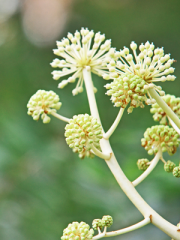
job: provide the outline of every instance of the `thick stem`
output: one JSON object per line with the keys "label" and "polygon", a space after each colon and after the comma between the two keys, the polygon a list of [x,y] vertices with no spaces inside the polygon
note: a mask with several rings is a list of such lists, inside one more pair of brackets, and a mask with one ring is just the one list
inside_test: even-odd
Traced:
{"label": "thick stem", "polygon": [[91,145],[93,152],[95,155],[103,159],[107,159],[106,160],[110,159],[110,152],[109,154],[105,154],[101,152],[93,145]]}
{"label": "thick stem", "polygon": [[108,237],[120,235],[125,233],[130,232],[134,230],[138,229],[150,223],[151,219],[150,221],[150,216],[149,218],[145,218],[145,219],[138,223],[133,225],[126,228],[121,229],[116,231],[108,232],[107,231],[104,235],[103,233],[99,234],[98,235],[93,237],[93,240],[96,240],[104,237]]}
{"label": "thick stem", "polygon": [[62,116],[54,112],[51,112],[51,116],[52,115],[57,118],[65,122],[68,122],[68,124],[70,119]]}
{"label": "thick stem", "polygon": [[176,125],[171,119],[172,118],[168,117],[170,123],[176,132],[180,135],[180,130]]}
{"label": "thick stem", "polygon": [[[117,161],[110,145],[109,141],[103,138],[100,142],[102,150],[102,152],[106,154],[111,152],[111,158],[108,160],[106,162],[111,171],[121,188],[127,196],[136,207],[142,214],[144,218],[148,218],[151,214],[151,222],[160,229],[168,235],[175,240],[180,240],[180,232],[176,231],[178,230],[177,226],[175,226],[163,218],[150,207],[139,194],[136,190],[133,185],[127,178],[124,173],[121,169]],[[87,71],[84,70],[84,78],[88,77],[85,80],[86,89],[90,105],[91,113],[95,118],[99,119],[99,114],[97,108],[95,99],[93,91],[91,78],[88,76]],[[91,84],[86,83],[90,80]],[[92,95],[92,100],[91,98]]]}
{"label": "thick stem", "polygon": [[176,124],[176,125],[180,130],[180,119],[178,117],[172,110],[159,95],[156,91],[155,89],[151,88],[149,88],[148,91],[152,98],[154,98],[159,106],[160,106],[167,115],[168,116],[170,117],[172,121]]}
{"label": "thick stem", "polygon": [[157,164],[162,154],[162,152],[160,148],[157,154],[156,154],[154,158],[151,162],[149,167],[136,179],[132,182],[133,186],[136,186],[140,183],[150,174]]}
{"label": "thick stem", "polygon": [[123,115],[124,109],[125,108],[120,108],[120,110],[114,122],[110,128],[104,135],[103,137],[106,139],[109,139],[110,137],[113,133],[117,127]]}

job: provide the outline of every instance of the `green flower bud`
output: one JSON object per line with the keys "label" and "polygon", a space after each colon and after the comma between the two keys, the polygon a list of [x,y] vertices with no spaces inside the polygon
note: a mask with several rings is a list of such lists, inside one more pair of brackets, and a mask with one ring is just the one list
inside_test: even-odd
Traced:
{"label": "green flower bud", "polygon": [[173,176],[174,176],[178,178],[180,177],[180,165],[176,167],[174,167],[173,172]]}
{"label": "green flower bud", "polygon": [[167,172],[172,172],[175,167],[176,167],[175,163],[169,160],[164,164],[164,170]]}
{"label": "green flower bud", "polygon": [[85,240],[92,239],[94,232],[94,230],[89,228],[91,227],[90,226],[84,222],[74,222],[70,224],[69,224],[67,228],[65,228],[63,232],[63,236],[60,238],[63,240],[80,240],[84,239]]}
{"label": "green flower bud", "polygon": [[102,222],[103,226],[110,227],[113,223],[113,218],[109,215],[105,215],[104,217],[103,215]]}
{"label": "green flower bud", "polygon": [[92,223],[92,226],[94,230],[98,230],[98,228],[101,229],[103,228],[102,219],[94,219]]}
{"label": "green flower bud", "polygon": [[162,125],[158,125],[147,129],[145,133],[144,132],[144,137],[145,138],[141,139],[141,144],[148,152],[148,154],[153,155],[151,154],[156,154],[158,149],[161,147],[163,152],[165,152],[167,151],[169,155],[173,155],[176,151],[179,144],[178,136],[175,130],[174,129],[167,126]]}
{"label": "green flower bud", "polygon": [[81,114],[72,118],[66,126],[65,129],[65,133],[66,141],[69,146],[74,152],[78,152],[80,158],[84,158],[85,156],[90,157],[94,157],[94,155],[91,151],[91,145],[93,145],[99,150],[101,150],[99,141],[102,139],[102,128],[100,123],[94,117],[90,116],[87,114]]}
{"label": "green flower bud", "polygon": [[139,169],[140,170],[144,171],[148,168],[149,164],[148,166],[149,160],[147,159],[140,159],[137,161],[137,165]]}
{"label": "green flower bud", "polygon": [[[150,111],[153,115],[153,119],[156,121],[160,121],[160,124],[167,125],[168,121],[167,115],[160,106],[156,103],[152,105]],[[168,94],[162,97],[162,98],[167,104],[175,113],[180,119],[180,98],[176,98],[174,95],[170,95]]]}
{"label": "green flower bud", "polygon": [[33,120],[39,120],[41,114],[41,117],[43,121],[43,123],[49,123],[51,119],[50,118],[47,114],[51,114],[52,112],[56,112],[61,107],[62,103],[58,101],[60,100],[58,95],[52,91],[38,90],[30,99],[27,105],[28,111],[28,115],[31,115],[33,118]]}

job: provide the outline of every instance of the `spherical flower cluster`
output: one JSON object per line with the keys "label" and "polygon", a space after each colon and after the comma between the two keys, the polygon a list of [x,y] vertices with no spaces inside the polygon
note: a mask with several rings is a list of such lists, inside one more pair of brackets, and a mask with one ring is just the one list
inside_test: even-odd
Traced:
{"label": "spherical flower cluster", "polygon": [[110,215],[106,215],[104,216],[103,216],[102,220],[102,224],[107,227],[110,227],[113,223],[113,219]]}
{"label": "spherical flower cluster", "polygon": [[147,94],[146,86],[146,82],[139,77],[131,74],[122,74],[122,75],[115,79],[114,80],[114,81],[110,83],[105,85],[106,89],[109,89],[106,94],[110,96],[112,101],[116,107],[121,107],[125,108],[130,102],[130,108],[129,106],[128,111],[130,114],[133,110],[133,108],[136,108],[140,106],[142,109],[144,106],[143,102],[146,102],[146,104],[152,104],[150,103],[154,102],[147,98],[146,94]]}
{"label": "spherical flower cluster", "polygon": [[92,146],[99,150],[100,150],[100,146],[99,142],[102,137],[102,128],[101,124],[97,121],[97,119],[87,114],[81,114],[76,116],[74,116],[65,127],[65,133],[66,141],[70,148],[72,148],[74,152],[80,153],[79,154],[80,159],[86,157],[84,156],[90,157],[94,157],[94,155],[92,152]]}
{"label": "spherical flower cluster", "polygon": [[145,171],[149,166],[149,160],[147,159],[140,159],[137,161],[137,165],[139,169],[140,170]]}
{"label": "spherical flower cluster", "polygon": [[150,83],[160,81],[164,82],[165,81],[174,81],[176,77],[174,75],[170,75],[174,72],[174,70],[171,66],[174,61],[173,59],[170,59],[170,54],[168,54],[164,55],[164,51],[163,48],[158,48],[154,49],[155,47],[153,43],[150,44],[148,41],[144,44],[142,44],[138,47],[140,51],[138,55],[136,51],[137,49],[138,45],[134,42],[133,42],[129,45],[133,52],[133,56],[130,52],[128,47],[124,47],[124,49],[119,51],[119,60],[115,63],[113,63],[113,62],[108,65],[110,73],[110,78],[116,78],[120,75],[125,73],[132,74],[136,75],[143,79],[148,83]]}
{"label": "spherical flower cluster", "polygon": [[[76,31],[74,34],[68,33],[68,38],[65,38],[60,41],[57,41],[57,47],[59,48],[54,50],[54,54],[55,54],[63,58],[63,60],[56,59],[50,64],[54,68],[60,68],[63,70],[56,70],[52,72],[53,76],[53,79],[58,80],[58,79],[67,75],[70,75],[67,80],[63,80],[58,86],[60,88],[64,88],[68,83],[72,83],[78,80],[76,87],[72,92],[74,96],[83,91],[83,70],[86,66],[91,72],[101,76],[108,73],[107,67],[107,63],[112,59],[117,59],[115,51],[111,46],[111,40],[107,40],[103,43],[102,43],[105,39],[105,35],[99,32],[94,35],[94,31],[82,28],[80,32]],[[92,40],[94,36],[94,41]],[[96,88],[93,89],[96,91]]]}
{"label": "spherical flower cluster", "polygon": [[[176,98],[174,95],[170,95],[168,94],[162,97],[162,98],[167,104],[175,113],[180,119],[180,98]],[[153,117],[155,121],[160,121],[160,124],[164,124],[165,126],[167,123],[167,115],[160,106],[156,103],[152,105],[150,112],[153,114],[154,114]]]}
{"label": "spherical flower cluster", "polygon": [[148,154],[152,155],[153,153],[156,154],[161,147],[163,153],[167,151],[169,155],[173,155],[175,153],[180,142],[180,141],[178,138],[179,136],[174,129],[167,126],[162,125],[158,125],[147,129],[145,133],[144,134],[144,138],[140,140],[142,145],[148,152]]}
{"label": "spherical flower cluster", "polygon": [[102,219],[94,219],[92,223],[92,226],[94,230],[98,230],[99,227],[100,231],[104,226],[102,222]]}
{"label": "spherical flower cluster", "polygon": [[173,171],[173,176],[177,177],[178,179],[180,176],[180,166],[178,166],[174,168]]}
{"label": "spherical flower cluster", "polygon": [[89,228],[91,227],[90,226],[84,222],[74,222],[70,224],[69,224],[67,228],[65,228],[63,232],[63,236],[60,238],[63,240],[85,240],[92,239],[94,232],[94,230]]}
{"label": "spherical flower cluster", "polygon": [[57,112],[55,111],[61,108],[62,103],[58,101],[60,100],[58,95],[52,91],[38,90],[30,99],[27,105],[28,111],[28,115],[32,115],[33,119],[35,120],[39,120],[41,114],[41,117],[43,121],[43,123],[49,123],[51,119],[50,118],[47,114],[51,114],[53,112]]}
{"label": "spherical flower cluster", "polygon": [[175,167],[176,167],[175,163],[169,160],[164,164],[164,170],[167,172],[172,172]]}

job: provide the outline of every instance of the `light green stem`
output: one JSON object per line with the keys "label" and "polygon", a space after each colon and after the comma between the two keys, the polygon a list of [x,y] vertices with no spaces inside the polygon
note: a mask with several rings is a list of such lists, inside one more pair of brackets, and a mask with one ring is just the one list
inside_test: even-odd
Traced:
{"label": "light green stem", "polygon": [[162,152],[161,147],[158,152],[155,156],[153,160],[151,161],[150,165],[137,179],[132,182],[133,186],[136,186],[140,183],[150,174],[157,164],[160,158],[161,158]]}
{"label": "light green stem", "polygon": [[93,240],[95,240],[105,237],[110,237],[120,235],[125,233],[130,232],[134,230],[138,229],[150,223],[151,219],[150,221],[150,218],[145,218],[145,219],[136,224],[133,225],[126,228],[121,229],[116,231],[109,232],[98,234],[98,235],[93,237]]}
{"label": "light green stem", "polygon": [[109,154],[105,154],[101,152],[92,144],[91,146],[94,154],[101,158],[106,160],[110,159],[110,152]]}
{"label": "light green stem", "polygon": [[171,119],[172,118],[168,117],[170,123],[176,132],[180,135],[180,130],[176,125]]}
{"label": "light green stem", "polygon": [[159,95],[156,91],[155,89],[151,88],[149,88],[148,91],[151,97],[155,99],[157,103],[163,110],[171,119],[176,125],[180,130],[180,119],[178,117],[172,110]]}
{"label": "light green stem", "polygon": [[120,110],[114,122],[110,128],[103,136],[104,138],[108,140],[113,133],[117,127],[123,115],[124,111],[125,108],[120,108]]}
{"label": "light green stem", "polygon": [[62,116],[54,112],[51,112],[51,116],[52,115],[57,118],[65,122],[68,122],[69,124],[70,119]]}
{"label": "light green stem", "polygon": [[[103,138],[100,142],[102,151],[105,154],[109,154],[111,151],[111,156],[109,160],[106,161],[107,164],[111,171],[121,188],[127,196],[136,207],[142,214],[145,218],[149,218],[151,215],[151,221],[154,225],[160,229],[168,235],[175,240],[180,240],[180,232],[176,231],[178,230],[177,226],[174,225],[169,222],[163,218],[150,207],[139,194],[136,190],[131,182],[129,181],[120,167],[117,161],[110,145],[109,141]],[[83,71],[85,84],[88,98],[90,106],[91,113],[95,118],[100,119],[97,107],[93,90],[93,86],[91,77],[91,73],[84,69]],[[90,83],[87,82],[90,81]]]}

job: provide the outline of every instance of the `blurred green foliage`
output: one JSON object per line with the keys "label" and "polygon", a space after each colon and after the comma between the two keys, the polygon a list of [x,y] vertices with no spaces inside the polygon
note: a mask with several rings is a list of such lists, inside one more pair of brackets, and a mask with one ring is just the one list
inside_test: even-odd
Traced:
{"label": "blurred green foliage", "polygon": [[[57,82],[52,80],[50,62],[55,58],[51,50],[56,46],[44,48],[38,48],[30,44],[25,37],[22,31],[20,13],[9,20],[9,25],[14,34],[12,38],[0,47],[0,74],[1,78],[0,97],[1,126],[0,131],[0,240],[29,240],[33,239],[44,240],[59,239],[64,228],[72,221],[84,221],[90,224],[94,218],[100,218],[106,214],[112,215],[114,219],[113,230],[118,229],[140,221],[142,217],[121,190],[103,160],[97,158],[80,160],[65,143],[64,134],[64,123],[53,118],[50,124],[44,125],[40,122],[35,122],[27,114],[26,105],[31,95],[35,93],[38,89],[53,90],[59,95],[63,104],[60,111],[62,115],[69,117],[81,113],[89,113],[88,103],[85,92],[75,97],[71,94],[72,88],[70,84],[62,90],[57,89]],[[118,49],[129,45],[132,40],[138,42],[153,41],[156,46],[164,46],[165,53],[170,53],[173,58],[177,60],[175,74],[177,78],[176,82],[162,83],[163,88],[167,93],[180,96],[179,69],[180,55],[179,41],[180,35],[179,27],[180,19],[180,4],[179,0],[166,1],[160,0],[156,1],[130,0],[108,0],[88,1],[78,0],[74,2],[71,18],[63,34],[59,39],[82,27],[87,27],[106,34],[106,38],[112,38],[112,45]],[[135,109],[132,114],[125,113],[121,122],[111,140],[111,144],[122,168],[129,179],[133,180],[141,173],[136,166],[137,159],[149,157],[145,151],[140,145],[140,141],[146,128],[154,124],[148,105],[145,109]],[[173,224],[177,224],[180,220],[180,181],[164,171],[161,161],[157,167],[147,179],[137,187],[139,192],[154,209]],[[116,116],[118,110],[113,108],[108,96],[104,96],[105,91],[103,79],[93,76],[94,84],[98,88],[97,101],[104,128],[108,129]],[[152,233],[154,239],[165,240],[170,238],[150,224],[142,229],[114,238],[128,240],[133,239],[152,239]],[[165,154],[165,160],[172,159],[178,164],[180,160],[180,148],[172,158]]]}

